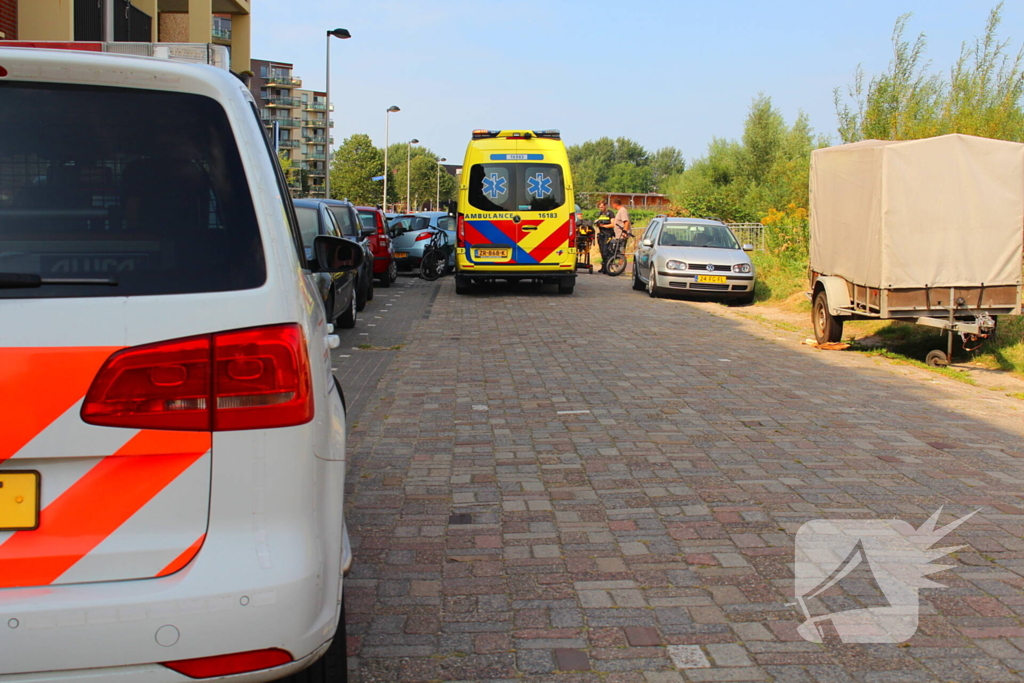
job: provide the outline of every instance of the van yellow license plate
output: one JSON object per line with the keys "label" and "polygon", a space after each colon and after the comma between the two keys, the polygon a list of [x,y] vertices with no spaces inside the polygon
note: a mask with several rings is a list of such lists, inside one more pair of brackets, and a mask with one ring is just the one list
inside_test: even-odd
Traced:
{"label": "van yellow license plate", "polygon": [[0,531],[31,530],[37,528],[39,523],[40,487],[40,474],[35,471],[0,471]]}
{"label": "van yellow license plate", "polygon": [[474,259],[485,259],[508,260],[510,255],[509,249],[493,249],[479,248],[474,250]]}
{"label": "van yellow license plate", "polygon": [[706,275],[696,275],[696,282],[705,283],[725,284],[727,280],[726,276]]}

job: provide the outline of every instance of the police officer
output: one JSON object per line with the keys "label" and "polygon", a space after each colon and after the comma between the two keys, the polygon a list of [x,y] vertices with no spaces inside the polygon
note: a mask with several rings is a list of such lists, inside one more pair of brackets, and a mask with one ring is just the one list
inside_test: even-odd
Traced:
{"label": "police officer", "polygon": [[608,243],[614,237],[613,218],[613,213],[607,207],[607,203],[603,200],[598,201],[598,215],[594,222],[595,227],[598,229],[598,243],[599,249],[602,259],[602,264],[599,272],[606,273],[605,264],[606,266],[608,251]]}

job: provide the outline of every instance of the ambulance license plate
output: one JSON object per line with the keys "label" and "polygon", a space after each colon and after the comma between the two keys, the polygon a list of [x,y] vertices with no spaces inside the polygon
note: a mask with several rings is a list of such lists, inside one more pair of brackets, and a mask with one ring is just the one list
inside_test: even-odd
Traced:
{"label": "ambulance license plate", "polygon": [[394,257],[399,259],[408,257],[408,253],[402,252],[395,252],[393,255]]}
{"label": "ambulance license plate", "polygon": [[507,260],[509,257],[509,251],[506,249],[474,249],[474,258],[479,259],[488,259]]}
{"label": "ambulance license plate", "polygon": [[37,528],[39,524],[40,487],[40,474],[35,471],[0,471],[0,531],[32,530]]}
{"label": "ambulance license plate", "polygon": [[726,276],[706,275],[695,275],[696,282],[705,283],[725,284],[727,280]]}

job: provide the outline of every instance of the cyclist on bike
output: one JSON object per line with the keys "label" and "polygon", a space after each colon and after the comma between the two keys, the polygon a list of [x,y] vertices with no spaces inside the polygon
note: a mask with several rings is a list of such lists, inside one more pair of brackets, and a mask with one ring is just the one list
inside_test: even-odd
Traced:
{"label": "cyclist on bike", "polygon": [[598,243],[599,249],[602,259],[602,264],[599,273],[606,273],[606,267],[608,256],[608,244],[615,235],[612,223],[613,217],[612,212],[607,209],[606,201],[602,200],[598,202],[598,214],[594,222],[594,224],[598,231]]}

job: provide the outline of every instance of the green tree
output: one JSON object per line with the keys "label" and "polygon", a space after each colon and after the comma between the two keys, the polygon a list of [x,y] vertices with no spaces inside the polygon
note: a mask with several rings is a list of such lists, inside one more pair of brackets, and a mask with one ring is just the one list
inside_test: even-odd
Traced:
{"label": "green tree", "polygon": [[652,190],[658,192],[662,191],[662,183],[667,179],[684,171],[686,167],[682,152],[674,147],[669,146],[658,149],[650,158]]}
{"label": "green tree", "polygon": [[867,139],[907,140],[949,133],[963,133],[1024,142],[1024,46],[1012,52],[1009,41],[998,38],[1002,7],[1002,2],[990,11],[983,35],[971,44],[965,42],[948,78],[930,72],[925,56],[927,44],[923,33],[912,42],[904,38],[910,14],[899,17],[892,32],[893,57],[886,71],[868,80],[860,67],[856,70],[853,83],[844,92],[838,88],[834,92],[840,135],[844,143]]}
{"label": "green tree", "polygon": [[628,192],[643,193],[654,191],[655,183],[668,175],[681,171],[683,167],[681,154],[673,148],[664,148],[652,156],[644,147],[632,139],[623,137],[615,138],[604,137],[567,148],[576,193]]}
{"label": "green tree", "polygon": [[681,173],[667,178],[661,183],[673,202],[695,216],[712,216],[733,222],[758,222],[773,209],[785,209],[791,205],[806,210],[810,151],[817,147],[827,145],[827,139],[814,136],[806,115],[801,112],[791,126],[787,125],[784,118],[766,95],[760,93],[753,101],[745,123],[741,141],[713,139],[705,156],[695,161]]}
{"label": "green tree", "polygon": [[[336,199],[347,199],[355,204],[375,206],[382,201],[383,182],[371,179],[384,173],[383,151],[374,146],[369,136],[365,134],[355,134],[344,140],[332,156],[330,172],[331,176],[331,196]],[[394,196],[389,179],[389,200]]]}
{"label": "green tree", "polygon": [[[434,207],[439,181],[442,200],[454,198],[457,188],[457,180],[442,169],[438,170],[439,156],[428,148],[418,145],[409,146],[405,143],[397,143],[390,146],[388,162],[392,172],[392,179],[388,182],[394,184],[396,200],[402,204],[403,208],[408,204],[414,212],[428,206]],[[411,179],[408,186],[411,197],[407,197],[407,176]],[[411,176],[408,174],[411,165]]]}

